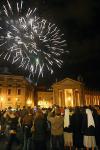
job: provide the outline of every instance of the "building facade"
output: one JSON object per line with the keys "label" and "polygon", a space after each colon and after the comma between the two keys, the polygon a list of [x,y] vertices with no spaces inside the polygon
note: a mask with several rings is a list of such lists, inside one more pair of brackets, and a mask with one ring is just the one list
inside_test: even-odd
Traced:
{"label": "building facade", "polygon": [[41,107],[47,108],[52,106],[53,102],[53,92],[49,91],[44,91],[46,92],[40,91],[38,91],[37,94],[37,105],[39,105]]}
{"label": "building facade", "polygon": [[100,107],[100,91],[92,90],[92,91],[88,89],[85,89],[85,100],[84,104],[87,106],[88,105],[93,105],[91,106],[95,105],[99,105]]}
{"label": "building facade", "polygon": [[52,89],[45,88],[47,87],[43,85],[39,85],[36,87],[35,88],[34,97],[35,95],[34,99],[34,103],[37,107],[37,105],[41,107],[46,107],[47,108],[51,106],[52,106],[53,102],[53,89],[51,88]]}
{"label": "building facade", "polygon": [[74,106],[93,105],[100,105],[100,90],[99,92],[95,91],[90,91],[92,90],[87,89],[83,83],[75,80],[73,80],[69,78],[65,78],[65,79],[54,84],[53,84],[52,88],[53,86],[53,104],[57,104],[57,105],[65,107],[72,106],[72,107]]}
{"label": "building facade", "polygon": [[23,76],[9,75],[1,74],[0,77],[0,107],[1,109],[8,108],[10,106],[14,108],[20,107],[21,109],[23,106],[30,105],[34,105],[33,100],[34,102],[34,89],[33,85],[30,84]]}
{"label": "building facade", "polygon": [[55,83],[52,86],[53,90],[51,89],[48,90],[44,87],[36,87],[27,80],[24,76],[15,75],[7,74],[9,75],[4,74],[0,74],[0,109],[2,109],[10,107],[16,108],[20,107],[21,108],[24,106],[29,106],[33,107],[34,105],[38,105],[41,107],[46,107],[46,108],[50,107],[54,104],[64,107],[72,106],[95,105],[100,105],[100,91],[95,91],[87,89],[83,83],[69,78],[65,78],[65,79]]}

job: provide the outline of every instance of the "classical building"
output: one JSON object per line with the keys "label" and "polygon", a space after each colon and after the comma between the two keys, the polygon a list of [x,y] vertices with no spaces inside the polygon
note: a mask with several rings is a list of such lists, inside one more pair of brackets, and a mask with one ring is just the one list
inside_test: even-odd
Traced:
{"label": "classical building", "polygon": [[52,106],[53,102],[53,93],[52,89],[46,89],[46,87],[44,86],[37,86],[39,87],[35,88],[35,103],[34,101],[35,105],[41,106],[39,107],[44,107],[48,108],[48,107]]}
{"label": "classical building", "polygon": [[33,107],[34,105],[38,105],[42,107],[49,107],[53,105],[51,104],[57,104],[57,105],[65,107],[66,106],[73,106],[92,105],[100,105],[100,91],[92,91],[86,88],[83,82],[77,81],[69,78],[65,78],[65,79],[55,83],[52,86],[53,89],[49,89],[47,90],[45,86],[40,86],[36,87],[27,79],[23,76],[19,75],[5,74],[0,74],[0,109],[8,108],[10,106],[14,108],[18,108],[18,107],[22,108],[24,106],[29,106]]}
{"label": "classical building", "polygon": [[100,107],[100,91],[93,90],[85,89],[85,99],[84,104],[87,105],[93,105],[91,106],[95,105],[99,105]]}
{"label": "classical building", "polygon": [[4,74],[0,74],[0,108],[3,109],[1,108],[6,108],[10,106],[14,108],[19,107],[21,108],[22,107],[26,105],[35,105],[33,104],[34,98],[34,89],[33,85],[31,85],[28,81],[27,79],[22,76],[14,75],[9,74],[9,75]]}
{"label": "classical building", "polygon": [[75,106],[92,105],[100,105],[100,90],[99,92],[95,91],[90,91],[92,90],[87,89],[83,83],[79,81],[73,80],[69,78],[65,78],[65,79],[56,83],[54,83],[52,87],[53,87],[53,104],[59,104],[57,105],[65,107],[70,106]]}
{"label": "classical building", "polygon": [[38,105],[42,107],[47,108],[51,106],[52,106],[53,102],[53,93],[48,91],[42,92],[43,91],[38,91],[37,94],[37,100],[38,98],[37,105]]}

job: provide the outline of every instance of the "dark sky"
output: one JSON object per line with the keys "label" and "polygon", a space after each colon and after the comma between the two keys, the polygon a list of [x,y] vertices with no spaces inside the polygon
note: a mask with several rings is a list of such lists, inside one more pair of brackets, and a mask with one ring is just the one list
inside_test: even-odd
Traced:
{"label": "dark sky", "polygon": [[[82,76],[84,81],[88,86],[100,89],[100,37],[100,22],[99,24],[100,16],[100,0],[23,0],[25,4],[25,6],[28,6],[32,8],[37,7],[39,15],[43,17],[49,21],[54,23],[58,25],[61,30],[65,35],[65,39],[67,40],[67,44],[68,44],[67,48],[70,52],[71,53],[63,55],[64,63],[61,69],[56,69],[53,77],[49,78],[49,81],[55,81],[55,78],[59,80],[64,78],[67,77],[78,78],[76,77],[80,75]],[[45,78],[42,80],[46,83],[48,79],[45,74]],[[15,0],[10,1],[13,2],[15,2]],[[10,67],[13,68],[13,66]]]}

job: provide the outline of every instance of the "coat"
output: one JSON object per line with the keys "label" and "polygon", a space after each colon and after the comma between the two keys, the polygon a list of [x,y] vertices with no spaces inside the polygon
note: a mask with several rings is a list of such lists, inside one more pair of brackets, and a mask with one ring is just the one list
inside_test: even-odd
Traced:
{"label": "coat", "polygon": [[58,117],[57,115],[53,116],[51,115],[53,114],[49,113],[47,118],[48,120],[49,122],[50,120],[51,126],[51,135],[57,136],[55,135],[63,135],[64,119],[63,116],[59,115]]}
{"label": "coat", "polygon": [[[74,143],[72,144],[76,145],[74,146],[79,148],[83,147],[83,140],[82,127],[82,115],[80,111],[79,112],[75,112],[73,115],[73,141]],[[80,139],[80,140],[79,141],[79,139]]]}
{"label": "coat", "polygon": [[[87,136],[95,136],[95,127],[92,126],[88,127],[88,124],[87,117],[86,113],[83,113],[82,127],[82,133]],[[94,119],[94,121],[95,121],[95,120]]]}
{"label": "coat", "polygon": [[96,131],[95,135],[96,139],[96,143],[100,148],[100,114],[95,114],[96,126]]}
{"label": "coat", "polygon": [[45,119],[43,118],[38,118],[34,120],[34,134],[33,132],[34,136],[34,140],[37,141],[44,141],[46,138],[47,132],[46,134],[47,130],[47,123]]}

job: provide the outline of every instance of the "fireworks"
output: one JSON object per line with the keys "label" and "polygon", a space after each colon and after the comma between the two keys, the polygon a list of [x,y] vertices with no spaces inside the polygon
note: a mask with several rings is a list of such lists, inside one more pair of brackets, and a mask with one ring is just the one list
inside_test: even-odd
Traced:
{"label": "fireworks", "polygon": [[61,34],[59,29],[57,28],[55,24],[52,24],[48,22],[44,19],[37,16],[36,13],[36,8],[32,10],[29,8],[25,14],[24,16],[23,13],[23,1],[20,2],[22,3],[16,3],[16,9],[12,8],[12,7],[9,1],[7,0],[7,4],[3,5],[3,9],[0,14],[1,14],[0,22],[1,20],[2,24],[0,27],[0,46],[3,51],[1,49],[0,55],[2,58],[6,60],[11,62],[12,64],[17,63],[19,68],[20,67],[25,69],[29,71],[33,76],[36,74],[39,76],[44,74],[44,70],[47,69],[52,75],[53,71],[53,66],[57,65],[60,68],[63,62],[61,58],[61,56],[65,51],[64,49],[66,45],[66,41],[64,40],[63,39],[63,34]]}

